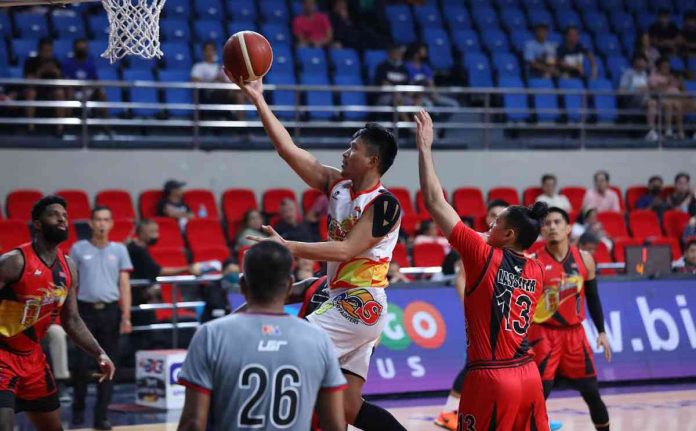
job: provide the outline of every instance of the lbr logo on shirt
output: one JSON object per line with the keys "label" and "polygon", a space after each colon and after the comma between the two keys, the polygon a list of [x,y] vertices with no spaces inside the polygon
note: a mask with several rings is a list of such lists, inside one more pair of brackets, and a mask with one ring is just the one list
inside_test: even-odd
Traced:
{"label": "lbr logo on shirt", "polygon": [[288,344],[286,340],[260,340],[258,347],[258,351],[263,352],[275,352],[279,351],[281,347]]}

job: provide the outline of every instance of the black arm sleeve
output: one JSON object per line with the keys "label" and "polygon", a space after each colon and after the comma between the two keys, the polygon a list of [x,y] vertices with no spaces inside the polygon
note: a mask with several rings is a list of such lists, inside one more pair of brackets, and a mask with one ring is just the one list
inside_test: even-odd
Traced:
{"label": "black arm sleeve", "polygon": [[605,332],[603,311],[600,299],[598,293],[597,280],[595,279],[585,281],[584,285],[588,309],[592,320],[599,333]]}
{"label": "black arm sleeve", "polygon": [[401,208],[398,199],[388,192],[380,195],[375,199],[373,206],[374,210],[373,221],[372,234],[374,238],[382,237],[388,234],[399,221],[401,216]]}

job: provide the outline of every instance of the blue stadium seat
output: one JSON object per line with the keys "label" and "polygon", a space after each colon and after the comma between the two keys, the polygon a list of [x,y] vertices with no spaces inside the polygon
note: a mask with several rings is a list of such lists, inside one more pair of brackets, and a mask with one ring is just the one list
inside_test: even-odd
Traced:
{"label": "blue stadium seat", "polygon": [[[537,121],[542,122],[553,122],[557,121],[559,117],[557,96],[554,94],[537,93],[533,95],[534,105],[537,110]],[[529,88],[534,89],[553,89],[554,85],[551,79],[538,78],[529,80]],[[539,112],[539,110],[543,110],[543,112]]]}
{"label": "blue stadium seat", "polygon": [[546,24],[549,28],[553,28],[553,19],[551,15],[547,9],[543,8],[535,8],[533,9],[529,9],[528,12],[529,24],[533,27],[539,24]]}
{"label": "blue stadium seat", "polygon": [[[564,103],[567,121],[572,122],[579,122],[582,118],[583,101],[582,103],[583,96],[580,94],[574,94],[566,93],[562,95]],[[583,83],[580,79],[559,79],[559,89],[576,91],[585,89]]]}
{"label": "blue stadium seat", "polygon": [[261,25],[261,33],[268,39],[271,44],[275,47],[276,44],[281,44],[292,45],[292,35],[289,28],[287,24],[280,22],[272,22],[270,23],[265,23]]}
{"label": "blue stadium seat", "polygon": [[386,16],[389,21],[392,39],[397,43],[402,44],[409,44],[416,41],[416,36],[411,11],[407,5],[390,5],[385,7]]}
{"label": "blue stadium seat", "polygon": [[226,4],[228,13],[234,20],[247,21],[256,21],[257,17],[256,2],[253,0],[227,0]]}
{"label": "blue stadium seat", "polygon": [[199,19],[205,19],[224,20],[224,8],[223,4],[221,0],[195,0],[194,3],[195,11]]}
{"label": "blue stadium seat", "polygon": [[517,59],[514,54],[509,53],[499,52],[492,55],[492,61],[494,70],[498,73],[499,80],[503,77],[520,77],[521,75],[520,67]]}
{"label": "blue stadium seat", "polygon": [[114,64],[112,65],[108,59],[101,57],[101,54],[106,51],[108,45],[108,41],[101,39],[89,41],[88,49],[90,53],[95,62],[96,69],[105,68],[114,68],[118,66],[118,64]]}
{"label": "blue stadium seat", "polygon": [[[576,9],[583,11],[584,10],[594,10],[598,9],[596,0],[575,0]],[[630,1],[628,2],[632,1],[634,0],[628,0]]]}
{"label": "blue stadium seat", "polygon": [[613,34],[609,33],[602,34],[598,34],[596,37],[596,50],[607,58],[623,54],[621,44],[617,37]]}
{"label": "blue stadium seat", "polygon": [[[503,106],[507,120],[508,121],[524,121],[528,120],[530,115],[527,95],[523,93],[519,93],[505,92],[503,95]],[[524,85],[522,81],[519,77],[509,76],[504,76],[499,79],[499,88],[506,88],[523,89]]]}
{"label": "blue stadium seat", "polygon": [[580,42],[588,51],[592,52],[596,51],[594,49],[594,44],[591,36],[587,33],[581,33],[580,36]]}
{"label": "blue stadium seat", "polygon": [[188,43],[191,39],[191,33],[189,23],[187,20],[176,18],[167,18],[161,20],[160,25],[161,34],[164,41],[173,42],[184,42]]}
{"label": "blue stadium seat", "polygon": [[682,72],[686,70],[686,66],[682,58],[675,56],[674,56],[670,58],[670,66],[672,71],[677,72]]}
{"label": "blue stadium seat", "polygon": [[647,10],[647,0],[633,0],[631,1],[625,2],[624,8],[628,11],[632,13],[635,13],[643,10]]}
{"label": "blue stadium seat", "polygon": [[464,57],[464,64],[468,77],[469,86],[481,88],[484,87],[493,87],[493,82],[490,64],[486,55],[479,52],[467,52]]}
{"label": "blue stadium seat", "polygon": [[524,30],[528,27],[526,18],[524,14],[520,9],[516,8],[512,8],[501,11],[501,21],[504,27],[509,31],[519,30]]}
{"label": "blue stadium seat", "polygon": [[[654,11],[658,11],[662,9],[666,9],[672,11],[670,12],[675,12],[674,3],[670,0],[651,0],[650,4],[650,8]],[[685,7],[687,3],[691,4],[689,6],[693,7],[694,3],[692,2],[683,2]]]}
{"label": "blue stadium seat", "polygon": [[328,70],[326,56],[324,50],[320,48],[301,47],[296,49],[297,58],[299,61],[302,71],[306,73],[321,73],[326,75]]}
{"label": "blue stadium seat", "polygon": [[336,80],[338,77],[351,76],[361,76],[362,66],[357,52],[353,49],[331,49],[329,53],[332,63],[335,69],[335,74]]}
{"label": "blue stadium seat", "polygon": [[636,19],[638,26],[641,31],[648,31],[651,25],[655,23],[657,18],[656,14],[655,14],[642,10],[636,14]]}
{"label": "blue stadium seat", "polygon": [[[226,36],[228,35],[230,36],[240,31],[251,31],[258,32],[257,26],[256,26],[255,22],[251,21],[241,21],[236,20],[232,21],[228,21],[226,24],[226,32],[227,30]],[[277,42],[275,42],[269,39],[269,41],[272,45]]]}
{"label": "blue stadium seat", "polygon": [[190,0],[167,0],[163,9],[164,15],[168,18],[175,18],[190,19],[192,18]]}
{"label": "blue stadium seat", "polygon": [[289,20],[289,12],[286,4],[284,0],[260,0],[259,5],[260,10],[261,14],[265,21],[270,22],[278,22],[287,23]]}
{"label": "blue stadium seat", "polygon": [[[273,105],[284,106],[291,106],[291,108],[282,110],[274,108],[274,112],[280,119],[291,119],[295,118],[295,111],[294,107],[296,103],[296,92],[289,90],[275,90],[271,92],[271,98]],[[292,85],[296,84],[296,81],[294,73],[283,73],[276,71],[272,68],[270,73],[266,76],[265,81],[270,84],[281,85]]]}
{"label": "blue stadium seat", "polygon": [[616,56],[607,58],[607,68],[609,72],[609,75],[615,87],[618,87],[621,77],[624,71],[630,67],[629,61],[625,57],[621,56]]}
{"label": "blue stadium seat", "polygon": [[203,42],[211,40],[220,43],[226,38],[225,32],[220,21],[216,20],[199,20],[194,23],[194,29],[196,37],[199,41]]}
{"label": "blue stadium seat", "polygon": [[387,59],[387,52],[383,50],[366,50],[364,53],[364,63],[367,68],[368,74],[369,84],[373,83],[374,81],[376,70],[379,65],[380,64]]}
{"label": "blue stadium seat", "polygon": [[554,43],[557,47],[564,43],[564,39],[563,35],[559,32],[553,31],[549,31],[547,38],[548,41]]}
{"label": "blue stadium seat", "polygon": [[57,39],[53,41],[53,47],[54,55],[60,62],[64,62],[67,59],[73,57],[73,39]]}
{"label": "blue stadium seat", "polygon": [[551,9],[557,12],[561,11],[562,10],[572,10],[572,1],[570,0],[548,0],[548,4]]}
{"label": "blue stadium seat", "polygon": [[92,39],[103,40],[108,40],[110,32],[110,25],[106,14],[101,14],[97,15],[88,17],[88,24]]}
{"label": "blue stadium seat", "polygon": [[153,68],[157,65],[157,60],[146,59],[139,56],[128,56],[127,59],[128,69],[133,70],[146,71],[151,72]]}
{"label": "blue stadium seat", "polygon": [[82,17],[73,12],[74,13],[66,13],[64,12],[59,14],[54,11],[52,17],[53,26],[59,38],[69,38],[74,39],[87,37],[84,24]]}
{"label": "blue stadium seat", "polygon": [[[194,101],[192,89],[186,88],[164,88],[164,99],[166,103],[193,104]],[[158,74],[161,82],[190,82],[190,77],[188,71],[182,70],[178,70],[174,71],[162,71]],[[184,118],[192,116],[193,111],[184,109],[169,109],[168,112],[171,117]]]}
{"label": "blue stadium seat", "polygon": [[[101,81],[120,81],[121,79],[118,73],[118,69],[114,67],[97,68],[97,75]],[[106,95],[106,100],[109,102],[123,102],[122,87],[103,86],[103,90]],[[117,116],[125,113],[125,108],[109,108],[108,111],[110,115]]]}
{"label": "blue stadium seat", "polygon": [[6,12],[0,11],[0,37],[12,38],[12,28],[9,16]]}
{"label": "blue stadium seat", "polygon": [[442,28],[443,26],[442,20],[439,8],[435,4],[431,3],[426,3],[425,5],[414,7],[414,15],[418,23],[422,29],[431,28]]}
{"label": "blue stadium seat", "polygon": [[574,26],[580,28],[582,27],[582,22],[579,16],[575,11],[571,10],[564,9],[556,10],[556,21],[560,29],[564,29],[570,26]]}
{"label": "blue stadium seat", "polygon": [[[130,96],[130,101],[134,103],[158,103],[159,99],[157,89],[150,87],[131,87],[127,89]],[[132,82],[135,81],[155,81],[152,72],[143,70],[123,70],[123,77],[124,81]],[[159,112],[159,110],[155,108],[133,108],[131,111],[135,117],[148,117],[153,116]]]}
{"label": "blue stadium seat", "polygon": [[633,52],[635,48],[636,32],[628,32],[626,33],[619,34],[619,38],[624,49],[624,53],[628,56],[632,56]]}
{"label": "blue stadium seat", "polygon": [[520,4],[519,0],[494,0],[493,2],[498,9],[500,10],[504,10],[508,8],[516,8],[520,6]]}
{"label": "blue stadium seat", "polygon": [[611,11],[623,10],[624,6],[623,0],[602,0],[600,7],[604,10],[608,12]]}
{"label": "blue stadium seat", "polygon": [[610,20],[613,28],[616,33],[620,34],[629,33],[635,33],[636,29],[634,20],[632,15],[622,10],[615,10],[610,13]]}
{"label": "blue stadium seat", "polygon": [[163,58],[167,69],[169,70],[173,69],[190,71],[193,63],[189,44],[182,42],[163,42],[161,46],[164,55]]}
{"label": "blue stadium seat", "polygon": [[[684,87],[687,92],[692,93],[696,93],[696,80],[687,80],[685,81],[684,82]],[[692,113],[688,113],[685,119],[686,122],[692,122],[690,123],[696,122],[696,114]]]}
{"label": "blue stadium seat", "polygon": [[490,0],[469,0],[468,4],[469,3],[471,7],[490,6]]}
{"label": "blue stadium seat", "polygon": [[449,26],[450,30],[454,32],[458,30],[469,29],[471,26],[471,19],[465,7],[460,5],[447,6],[447,13],[444,15],[445,19]]}
{"label": "blue stadium seat", "polygon": [[695,76],[696,74],[696,56],[693,56],[688,59],[688,68]]}
{"label": "blue stadium seat", "polygon": [[[319,107],[334,106],[332,93],[328,91],[306,91],[305,93],[306,103],[309,108],[314,107]],[[303,73],[300,78],[300,83],[303,85],[329,85],[329,80],[327,75],[322,73]],[[327,120],[333,118],[334,114],[334,111],[314,111],[310,110],[308,113],[309,119],[320,119]]]}
{"label": "blue stadium seat", "polygon": [[545,4],[544,0],[521,0],[521,2],[524,8],[528,11],[534,9],[545,8]]}
{"label": "blue stadium seat", "polygon": [[289,74],[293,74],[295,68],[294,57],[290,48],[289,45],[274,45],[273,56],[274,56],[273,61],[272,69],[284,73]]}
{"label": "blue stadium seat", "polygon": [[470,29],[468,30],[458,30],[453,32],[452,37],[453,42],[458,51],[462,53],[472,51],[480,51],[481,49],[478,33],[475,31]]}
{"label": "blue stadium seat", "polygon": [[105,81],[119,81],[121,80],[118,69],[114,67],[107,68],[101,68],[97,69],[97,75],[100,80]]}
{"label": "blue stadium seat", "polygon": [[33,38],[37,39],[39,38],[49,36],[49,30],[47,16],[45,13],[22,12],[14,13],[14,20],[17,31],[22,38]]}
{"label": "blue stadium seat", "polygon": [[291,0],[291,16],[297,16],[302,14],[303,12],[303,5],[301,1],[293,0]]}
{"label": "blue stadium seat", "polygon": [[508,42],[507,37],[504,32],[495,28],[490,29],[482,30],[481,35],[484,46],[492,53],[499,52],[506,52],[510,50]]}
{"label": "blue stadium seat", "polygon": [[9,65],[11,62],[11,57],[4,40],[0,37],[0,69],[6,69]]}
{"label": "blue stadium seat", "polygon": [[[595,59],[597,70],[597,78],[606,78],[606,69],[602,57],[595,55]],[[591,65],[589,60],[584,61],[584,68],[585,76],[589,78],[591,75]]]}
{"label": "blue stadium seat", "polygon": [[517,30],[513,32],[512,31],[510,39],[515,50],[519,53],[523,53],[526,42],[534,38],[533,34],[526,30]]}
{"label": "blue stadium seat", "polygon": [[498,21],[497,14],[493,8],[484,6],[480,6],[472,9],[472,17],[474,22],[478,28],[482,31],[486,29],[498,27]]}
{"label": "blue stadium seat", "polygon": [[449,71],[454,65],[454,61],[452,55],[452,50],[447,33],[442,28],[430,28],[424,30],[424,40],[428,48],[430,63],[434,70],[439,71]]}
{"label": "blue stadium seat", "polygon": [[19,67],[10,67],[6,69],[8,78],[12,78],[15,79],[19,79],[23,78],[23,68],[18,66]]}
{"label": "blue stadium seat", "polygon": [[[612,94],[594,94],[593,97],[595,113],[598,122],[605,123],[610,123],[615,121],[617,117],[617,108],[616,97]],[[589,89],[595,91],[612,91],[613,89],[612,83],[608,80],[604,79],[598,79],[589,81]]]}
{"label": "blue stadium seat", "polygon": [[605,13],[601,11],[592,9],[583,11],[583,17],[585,24],[585,28],[590,31],[596,35],[600,35],[608,33],[610,31],[610,27]]}
{"label": "blue stadium seat", "polygon": [[11,41],[11,47],[13,51],[15,60],[15,66],[23,67],[25,62],[28,57],[33,57],[37,56],[37,52],[38,48],[37,45],[38,41],[34,39],[15,39]]}
{"label": "blue stadium seat", "polygon": [[[367,106],[367,98],[365,92],[351,92],[343,91],[339,93],[339,98],[341,106],[358,105]],[[334,80],[336,85],[343,85],[347,86],[360,85],[364,85],[359,75],[337,75]],[[343,111],[342,115],[345,120],[354,121],[361,121],[366,119],[367,113],[360,111]]]}

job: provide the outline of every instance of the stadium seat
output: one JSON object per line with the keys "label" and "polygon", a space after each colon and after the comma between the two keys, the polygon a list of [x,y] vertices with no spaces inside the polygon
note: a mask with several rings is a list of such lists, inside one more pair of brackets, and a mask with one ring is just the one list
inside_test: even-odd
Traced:
{"label": "stadium seat", "polygon": [[274,45],[273,60],[272,70],[278,73],[288,75],[293,75],[295,67],[294,57],[291,50],[289,46],[285,45]]}
{"label": "stadium seat", "polygon": [[455,46],[460,53],[464,53],[465,57],[469,52],[477,52],[481,50],[481,48],[478,33],[471,29],[461,29],[453,32],[452,36],[452,40]]}
{"label": "stadium seat", "polygon": [[427,3],[420,6],[414,6],[414,16],[421,29],[436,28],[441,29],[443,26],[441,15],[438,6],[432,3]]}
{"label": "stadium seat", "polygon": [[406,235],[410,237],[414,237],[417,233],[419,227],[423,220],[428,220],[431,218],[429,214],[409,214],[403,213],[402,215],[400,228]]}
{"label": "stadium seat", "polygon": [[598,220],[602,225],[607,235],[613,239],[627,237],[629,236],[623,213],[615,212],[602,212],[598,214]]}
{"label": "stadium seat", "polygon": [[5,253],[22,244],[31,241],[30,231],[26,223],[18,220],[0,220],[0,254]]}
{"label": "stadium seat", "polygon": [[261,31],[264,35],[274,47],[274,52],[276,44],[281,44],[290,46],[292,43],[292,35],[289,28],[287,24],[279,22],[268,22],[261,25]]}
{"label": "stadium seat", "polygon": [[542,187],[527,187],[523,192],[523,205],[527,206],[531,205],[535,202],[537,197],[543,193]]}
{"label": "stadium seat", "polygon": [[[524,121],[528,120],[530,114],[529,110],[527,94],[510,92],[505,92],[503,95],[503,106],[507,120],[508,121]],[[513,89],[524,89],[524,85],[519,77],[508,76],[504,76],[499,79],[499,87]]]}
{"label": "stadium seat", "polygon": [[608,33],[610,34],[598,34],[596,37],[596,47],[597,51],[608,59],[613,57],[622,55],[622,49],[621,44],[618,39],[614,34]]}
{"label": "stadium seat", "polygon": [[416,41],[416,34],[414,28],[413,18],[410,10],[407,5],[399,4],[385,6],[385,13],[390,25],[392,39],[399,44],[410,44]]}
{"label": "stadium seat", "polygon": [[460,216],[478,217],[486,214],[487,210],[481,190],[475,187],[464,187],[456,189],[453,193],[452,202],[454,208]]}
{"label": "stadium seat", "polygon": [[[594,105],[594,111],[598,122],[603,123],[611,123],[615,121],[618,116],[616,96],[612,94],[594,94],[592,98]],[[614,90],[610,81],[605,79],[589,80],[589,88],[591,91],[606,92]]]}
{"label": "stadium seat", "polygon": [[224,8],[223,4],[221,0],[197,0],[193,2],[196,14],[201,19],[215,19],[220,20],[224,19]]}
{"label": "stadium seat", "polygon": [[296,51],[298,61],[303,72],[327,74],[328,69],[326,56],[323,49],[310,47],[299,47]]}
{"label": "stadium seat", "polygon": [[348,48],[344,48],[342,49],[329,49],[329,55],[332,63],[335,69],[334,77],[343,76],[355,76],[361,74],[362,67],[360,59],[356,50]]}
{"label": "stadium seat", "polygon": [[437,267],[441,266],[444,260],[445,256],[444,248],[440,244],[434,243],[418,243],[413,248],[413,256],[414,266],[419,267]]}
{"label": "stadium seat", "polygon": [[670,247],[672,260],[677,260],[682,257],[682,253],[680,243],[677,239],[669,237],[659,236],[661,237],[655,237],[650,239],[649,242],[652,245],[657,246],[662,245],[666,245]]}
{"label": "stadium seat", "polygon": [[470,29],[471,25],[471,19],[465,7],[461,5],[451,5],[453,6],[448,6],[444,15],[446,21],[452,33],[461,30],[465,30]]}
{"label": "stadium seat", "polygon": [[[281,119],[290,119],[295,118],[296,112],[294,108],[296,101],[296,92],[291,90],[274,90],[271,94],[273,104],[276,105],[293,106],[289,109],[274,109],[274,113]],[[272,72],[267,75],[266,80],[269,84],[286,85],[295,85],[297,82],[293,73],[284,73],[272,70]]]}
{"label": "stadium seat", "polygon": [[568,10],[572,9],[572,0],[548,0],[547,3],[550,8],[555,11],[564,10]]}
{"label": "stadium seat", "polygon": [[637,238],[631,238],[625,237],[614,240],[613,254],[615,262],[625,262],[625,248],[628,246],[640,246],[644,244],[643,239]]}
{"label": "stadium seat", "polygon": [[555,10],[555,18],[559,28],[564,29],[570,26],[574,26],[578,28],[582,28],[582,22],[578,14],[571,9],[560,8]]}
{"label": "stadium seat", "polygon": [[448,35],[443,28],[428,28],[423,31],[424,40],[428,49],[428,55],[432,68],[436,71],[449,71],[454,65],[454,61],[452,55],[452,51]]}
{"label": "stadium seat", "polygon": [[668,210],[663,215],[662,225],[665,233],[670,238],[681,239],[685,228],[691,216],[687,213],[679,210]]}
{"label": "stadium seat", "polygon": [[287,23],[289,20],[289,11],[286,2],[283,0],[260,0],[258,4],[261,14],[265,21]]}
{"label": "stadium seat", "polygon": [[[11,41],[10,45],[13,51],[15,60],[15,64],[23,70],[23,67],[27,58],[36,57],[38,53],[37,50],[38,49],[37,45],[38,41],[34,39],[15,39]],[[22,74],[23,77],[23,71]]]}
{"label": "stadium seat", "polygon": [[585,187],[568,186],[560,189],[559,193],[566,196],[570,202],[572,209],[576,211],[582,211],[582,204],[586,191]]}
{"label": "stadium seat", "polygon": [[609,185],[609,188],[612,190],[617,194],[620,206],[621,211],[624,212],[626,208],[625,207],[625,202],[623,198],[623,193],[619,186],[613,185]]}
{"label": "stadium seat", "polygon": [[226,247],[226,242],[219,221],[212,219],[203,219],[196,218],[189,220],[186,226],[186,237],[189,245],[192,251],[202,248],[213,247]]}
{"label": "stadium seat", "polygon": [[63,13],[58,14],[55,11],[52,16],[53,27],[56,31],[59,38],[77,39],[86,37],[86,31],[82,17],[75,13]]}
{"label": "stadium seat", "polygon": [[53,47],[54,55],[60,62],[64,62],[68,59],[74,57],[73,50],[73,45],[74,43],[72,39],[54,39],[53,42]]}
{"label": "stadium seat", "polygon": [[[130,95],[130,102],[135,103],[159,103],[158,93],[156,88],[144,86],[140,87],[131,86],[127,89]],[[132,82],[135,81],[154,81],[154,77],[150,71],[140,70],[123,70],[123,80]],[[159,108],[148,108],[139,107],[130,109],[135,117],[149,117],[153,116],[159,112]]]}
{"label": "stadium seat", "polygon": [[534,8],[528,10],[529,23],[532,28],[539,24],[546,24],[549,28],[553,28],[553,24],[554,24],[552,16],[547,9],[543,8]]}
{"label": "stadium seat", "polygon": [[73,221],[78,220],[89,220],[91,217],[91,210],[88,197],[86,192],[82,190],[72,189],[67,189],[63,190],[58,190],[55,194],[66,200],[69,220]]}
{"label": "stadium seat", "polygon": [[168,18],[180,18],[188,20],[192,17],[190,4],[190,0],[168,0],[166,3],[163,11],[165,16]]}
{"label": "stadium seat", "polygon": [[25,189],[21,190],[15,190],[7,194],[5,205],[8,219],[29,223],[31,220],[31,210],[33,206],[43,195],[42,191],[30,189]]}
{"label": "stadium seat", "polygon": [[288,198],[297,203],[294,191],[292,189],[282,188],[276,188],[274,189],[269,189],[264,192],[262,196],[262,205],[263,211],[266,215],[271,216],[279,213],[281,201]]}
{"label": "stadium seat", "polygon": [[[605,243],[600,241],[597,245],[595,252],[593,254],[596,263],[599,264],[613,263],[613,259],[610,252]],[[602,269],[598,270],[599,274],[604,275],[615,275],[617,270],[609,269]]]}
{"label": "stadium seat", "polygon": [[582,111],[585,107],[583,107],[583,95],[577,92],[578,91],[584,90],[584,83],[579,79],[559,79],[559,89],[576,91],[576,93],[566,93],[562,95],[564,102],[565,109],[567,120],[570,122],[580,122],[584,115]]}
{"label": "stadium seat", "polygon": [[130,219],[115,219],[114,224],[112,229],[109,233],[109,238],[111,241],[124,243],[135,235],[135,226],[134,222]]}
{"label": "stadium seat", "polygon": [[[184,191],[183,200],[184,202],[198,218],[206,218],[218,220],[220,218],[215,199],[215,197],[211,191],[204,189],[189,189]],[[205,216],[202,215],[204,212]]]}
{"label": "stadium seat", "polygon": [[302,193],[301,200],[303,214],[307,214],[316,201],[316,200],[325,195],[324,193],[318,190],[314,189],[307,189]]}
{"label": "stadium seat", "polygon": [[150,217],[151,220],[157,223],[159,231],[159,238],[156,244],[149,247],[150,249],[175,248],[183,250],[185,246],[177,220],[169,217]]}
{"label": "stadium seat", "polygon": [[235,237],[239,224],[243,221],[244,216],[247,212],[258,208],[256,197],[252,189],[228,189],[223,192],[222,196],[221,205],[222,211],[226,221],[228,238],[231,240]]}
{"label": "stadium seat", "polygon": [[525,15],[520,9],[516,8],[502,10],[501,15],[501,21],[503,26],[510,32],[517,30],[524,30],[528,27]]}
{"label": "stadium seat", "polygon": [[[417,213],[421,215],[425,219],[430,219],[430,216],[428,212],[423,198],[422,191],[419,189],[416,193],[416,201],[415,199]],[[443,195],[446,201],[448,200],[447,191],[443,188]]]}
{"label": "stadium seat", "polygon": [[607,58],[607,68],[614,87],[618,87],[620,82],[621,77],[625,70],[629,68],[630,64],[626,58],[622,56],[614,56]]}
{"label": "stadium seat", "polygon": [[111,211],[114,220],[134,220],[136,217],[134,208],[131,197],[128,191],[124,190],[103,190],[98,192],[95,199],[95,205],[108,207]]}
{"label": "stadium seat", "polygon": [[482,32],[488,29],[495,28],[499,27],[498,20],[496,11],[492,7],[486,6],[478,6],[473,8],[472,9],[472,15],[473,21],[479,30]]}
{"label": "stadium seat", "polygon": [[683,72],[686,68],[686,66],[683,59],[679,57],[674,56],[670,58],[670,66],[672,71],[679,73]]}
{"label": "stadium seat", "polygon": [[507,37],[504,32],[496,28],[486,29],[481,32],[481,36],[484,46],[492,53],[503,52],[507,52],[510,50],[508,41]]}
{"label": "stadium seat", "polygon": [[[193,105],[194,103],[193,90],[189,88],[163,88],[164,95],[164,99],[167,104],[180,104]],[[189,78],[190,72],[187,70],[163,70],[159,72],[160,82],[179,83],[186,83],[191,79]],[[193,111],[190,109],[184,109],[168,108],[167,111],[170,116],[180,118],[182,117],[187,118],[193,116]]]}
{"label": "stadium seat", "polygon": [[493,2],[498,9],[500,10],[504,10],[508,8],[517,7],[521,6],[520,5],[520,0],[493,0]]}
{"label": "stadium seat", "polygon": [[[319,119],[328,120],[334,117],[335,110],[333,108],[333,94],[329,91],[311,90],[305,92],[307,106],[309,110],[308,115],[310,119]],[[302,73],[300,77],[300,83],[303,85],[330,85],[327,74],[320,72],[309,72],[307,73]],[[329,111],[320,109],[324,109],[327,107],[332,107]]]}
{"label": "stadium seat", "polygon": [[255,0],[227,0],[226,4],[228,13],[232,16],[234,20],[256,21],[257,17],[256,2]]}
{"label": "stadium seat", "polygon": [[526,30],[515,30],[511,32],[510,40],[512,46],[517,53],[523,56],[524,51],[526,42],[530,40],[534,37],[532,33]]}
{"label": "stadium seat", "polygon": [[646,11],[644,9],[636,12],[636,20],[638,26],[641,31],[648,31],[651,25],[655,22],[657,17],[656,14]]}
{"label": "stadium seat", "polygon": [[618,34],[631,33],[636,33],[636,28],[635,23],[632,15],[629,13],[622,10],[613,10],[609,15],[610,19],[614,32]]}
{"label": "stadium seat", "polygon": [[43,37],[49,36],[49,27],[47,18],[47,14],[43,13],[27,12],[18,12],[14,14],[14,21],[16,30],[22,38],[29,38],[37,40]]}
{"label": "stadium seat", "polygon": [[6,69],[10,64],[12,60],[12,57],[1,35],[0,36],[0,71]]}
{"label": "stadium seat", "polygon": [[10,20],[9,14],[4,12],[0,12],[0,38],[4,37],[9,39],[12,38],[13,34],[12,26]]}
{"label": "stadium seat", "polygon": [[[594,10],[598,9],[596,0],[574,0],[575,2],[576,9],[581,10]],[[630,0],[633,1],[635,0]]]}
{"label": "stadium seat", "polygon": [[387,52],[383,50],[366,50],[364,53],[364,63],[367,68],[368,74],[368,79],[371,84],[374,81],[376,70],[380,63],[381,63],[387,59]]}
{"label": "stadium seat", "polygon": [[[543,93],[533,94],[534,105],[537,111],[536,115],[539,122],[554,122],[558,120],[559,114],[558,100],[555,94]],[[549,89],[553,89],[554,85],[552,79],[536,78],[529,80],[529,88],[542,90]]]}
{"label": "stadium seat", "polygon": [[602,0],[600,7],[606,11],[611,12],[618,10],[623,10],[624,7],[623,0]]}
{"label": "stadium seat", "polygon": [[465,55],[464,62],[468,78],[469,86],[474,87],[493,87],[493,82],[490,64],[486,55],[479,52],[470,52]]}
{"label": "stadium seat", "polygon": [[634,185],[636,186],[631,186],[627,188],[626,195],[626,200],[627,208],[630,210],[638,209],[636,207],[637,202],[640,198],[648,193],[648,187],[641,185]]}
{"label": "stadium seat", "polygon": [[487,202],[491,203],[490,202],[497,199],[502,200],[506,202],[510,205],[519,205],[520,203],[518,191],[512,187],[494,187],[489,190]]}
{"label": "stadium seat", "polygon": [[593,9],[586,9],[582,11],[582,16],[585,23],[585,30],[591,31],[594,35],[598,36],[606,34],[610,34],[610,28],[608,20],[605,13],[599,10]]}
{"label": "stadium seat", "polygon": [[157,205],[159,201],[163,198],[163,192],[160,190],[145,190],[140,193],[138,200],[138,204],[139,212],[141,219],[157,217]]}
{"label": "stadium seat", "polygon": [[411,199],[409,190],[403,187],[389,187],[389,191],[396,197],[400,204],[403,214],[414,214],[416,213]]}
{"label": "stadium seat", "polygon": [[663,235],[660,227],[660,223],[656,213],[652,210],[647,209],[639,210],[634,210],[629,213],[629,224],[633,237],[640,238],[644,238],[659,237]]}
{"label": "stadium seat", "polygon": [[87,21],[89,30],[92,37],[92,39],[101,40],[108,40],[110,32],[110,25],[106,14],[97,14],[89,17]]}
{"label": "stadium seat", "polygon": [[192,250],[192,262],[202,262],[214,260],[218,261],[223,263],[230,258],[231,254],[229,248],[225,246],[202,246],[196,248]]}
{"label": "stadium seat", "polygon": [[[367,106],[367,97],[364,92],[356,91],[342,91],[338,93],[340,105],[345,106],[349,106],[353,105],[358,106]],[[353,75],[339,75],[335,77],[335,84],[338,85],[351,86],[364,85],[359,74],[355,74]],[[356,111],[342,111],[343,118],[351,121],[363,120],[367,118],[367,113],[360,109]]]}
{"label": "stadium seat", "polygon": [[492,55],[492,61],[494,70],[496,70],[499,78],[504,76],[508,76],[517,78],[522,75],[517,58],[513,54],[506,52],[497,52]]}
{"label": "stadium seat", "polygon": [[[160,27],[163,40],[166,42],[181,42],[188,43],[191,39],[191,33],[188,21],[180,18],[174,18],[170,19],[162,19],[160,23]],[[165,59],[167,58],[165,53]]]}
{"label": "stadium seat", "polygon": [[536,9],[545,8],[545,4],[544,0],[520,0],[520,2],[524,7],[527,11],[533,10]]}
{"label": "stadium seat", "polygon": [[[252,21],[237,20],[233,21],[229,21],[225,23],[226,34],[231,35],[241,31],[252,31],[259,32],[255,22]],[[272,46],[279,45],[283,45],[287,46],[289,42],[285,39],[286,40],[272,40],[267,37]],[[286,25],[282,27],[288,28]],[[221,41],[226,43],[226,40]],[[276,34],[275,36],[280,37]]]}
{"label": "stadium seat", "polygon": [[194,22],[194,30],[196,37],[200,42],[213,41],[220,43],[225,39],[225,33],[222,24],[219,20],[209,19],[204,20],[199,20]]}
{"label": "stadium seat", "polygon": [[392,261],[398,264],[401,268],[410,267],[411,265],[408,254],[408,252],[406,247],[403,243],[399,242],[395,246],[392,255]]}

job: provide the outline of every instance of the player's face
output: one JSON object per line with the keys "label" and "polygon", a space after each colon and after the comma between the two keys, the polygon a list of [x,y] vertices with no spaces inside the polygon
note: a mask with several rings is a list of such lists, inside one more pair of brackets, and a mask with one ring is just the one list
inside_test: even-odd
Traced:
{"label": "player's face", "polygon": [[361,177],[363,175],[370,169],[376,165],[378,161],[378,157],[368,153],[366,145],[361,142],[359,138],[351,141],[349,149],[344,152],[343,155],[341,169],[341,173],[344,178],[352,179]]}
{"label": "player's face", "polygon": [[106,236],[110,232],[113,227],[113,221],[111,211],[107,210],[102,210],[95,212],[90,221],[90,226],[95,234],[100,237]]}
{"label": "player's face", "polygon": [[52,204],[45,209],[43,214],[39,220],[34,222],[34,227],[44,238],[48,242],[54,244],[58,244],[68,239],[68,215],[66,210],[61,204]]}
{"label": "player's face", "polygon": [[541,229],[541,233],[545,241],[550,244],[557,244],[567,240],[571,229],[569,225],[562,216],[561,214],[554,212],[550,212],[546,217]]}
{"label": "player's face", "polygon": [[692,245],[686,250],[685,255],[685,261],[693,265],[696,265],[696,245]]}
{"label": "player's face", "polygon": [[494,247],[502,248],[512,243],[514,239],[514,230],[507,228],[505,220],[506,209],[500,213],[493,221],[487,234],[487,243]]}

